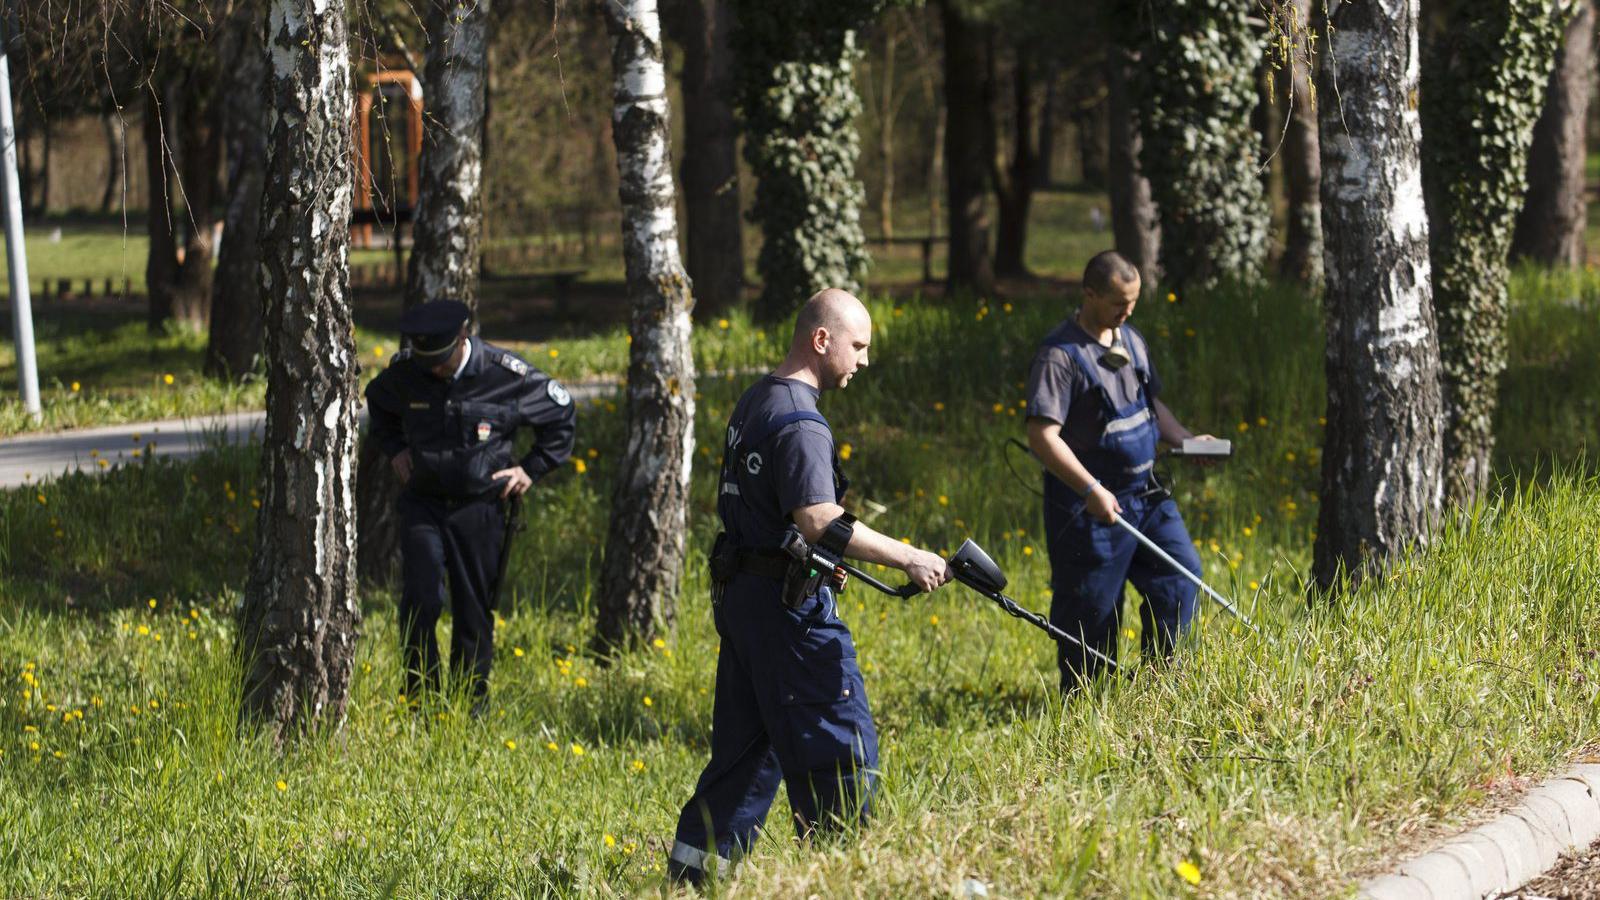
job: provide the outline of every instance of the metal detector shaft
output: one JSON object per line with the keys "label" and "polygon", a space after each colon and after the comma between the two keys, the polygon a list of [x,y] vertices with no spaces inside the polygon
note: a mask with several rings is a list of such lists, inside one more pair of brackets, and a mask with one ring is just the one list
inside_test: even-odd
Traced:
{"label": "metal detector shaft", "polygon": [[[841,561],[836,565],[850,575],[871,587],[888,595],[905,598],[921,593],[921,589],[913,583],[908,583],[897,588],[892,587],[868,574],[852,564]],[[813,557],[813,561],[818,561],[818,557]]]}
{"label": "metal detector shaft", "polygon": [[1175,571],[1190,581],[1207,594],[1227,612],[1253,632],[1259,635],[1260,631],[1247,615],[1238,610],[1232,603],[1206,584],[1202,580],[1120,516],[1114,516],[1114,522],[1130,533],[1146,548],[1153,552]]}
{"label": "metal detector shaft", "polygon": [[1086,645],[1082,641],[1052,624],[1044,617],[1021,606],[1004,594],[982,590],[970,585],[975,591],[999,604],[1010,615],[1028,622],[1043,630],[1058,642],[1067,642],[1077,647],[1113,671],[1119,668],[1117,663],[1099,651]]}

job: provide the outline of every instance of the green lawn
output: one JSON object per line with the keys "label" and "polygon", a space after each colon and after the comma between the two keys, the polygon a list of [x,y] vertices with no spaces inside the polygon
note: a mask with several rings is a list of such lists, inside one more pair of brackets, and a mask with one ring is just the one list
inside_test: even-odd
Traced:
{"label": "green lawn", "polygon": [[[1497,459],[1508,493],[1452,523],[1440,543],[1338,605],[1307,606],[1302,586],[1316,516],[1322,392],[1319,309],[1291,290],[1145,303],[1135,317],[1152,340],[1173,407],[1188,424],[1234,438],[1236,458],[1210,470],[1169,467],[1211,583],[1255,613],[1274,642],[1251,639],[1209,607],[1178,671],[1129,664],[1133,674],[1062,707],[1048,641],[958,585],[907,603],[852,589],[845,602],[882,736],[884,783],[874,826],[850,842],[802,848],[789,841],[783,799],[734,895],[948,895],[976,877],[996,896],[1325,896],[1430,834],[1456,825],[1512,782],[1557,769],[1597,737],[1599,488],[1592,458],[1600,393],[1600,291],[1593,280],[1528,276],[1519,277]],[[602,403],[582,408],[577,465],[542,485],[513,559],[489,719],[468,722],[449,704],[410,717],[399,704],[392,594],[369,592],[349,722],[280,756],[236,734],[232,615],[249,556],[256,484],[251,450],[221,450],[187,466],[153,461],[0,496],[0,817],[0,870],[18,895],[481,896],[628,894],[655,891],[673,820],[707,754],[714,636],[701,554],[692,555],[675,631],[606,667],[585,654],[622,416]],[[1029,294],[1008,302],[876,300],[873,366],[823,406],[849,451],[854,505],[877,526],[940,549],[971,535],[996,555],[1021,603],[1043,610],[1048,571],[1032,471],[1001,444],[1021,432],[1021,383],[1038,336],[1067,310],[1061,298]],[[701,378],[691,539],[703,549],[713,529],[715,442],[744,378]],[[776,358],[774,341],[733,319],[700,332],[702,364],[736,367]]]}

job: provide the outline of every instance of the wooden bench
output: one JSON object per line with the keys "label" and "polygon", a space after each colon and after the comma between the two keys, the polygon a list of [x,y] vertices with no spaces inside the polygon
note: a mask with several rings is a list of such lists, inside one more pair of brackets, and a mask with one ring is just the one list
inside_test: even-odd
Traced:
{"label": "wooden bench", "polygon": [[922,235],[920,236],[872,236],[867,238],[867,243],[874,245],[888,246],[901,245],[920,245],[921,249],[922,271],[922,279],[924,283],[930,283],[934,280],[932,276],[932,252],[935,244],[947,242],[948,238],[944,236],[934,235]]}
{"label": "wooden bench", "polygon": [[587,269],[570,269],[524,274],[483,274],[481,280],[506,283],[523,283],[534,290],[549,289],[554,294],[557,314],[565,318],[571,313],[569,301],[572,286],[587,273]]}

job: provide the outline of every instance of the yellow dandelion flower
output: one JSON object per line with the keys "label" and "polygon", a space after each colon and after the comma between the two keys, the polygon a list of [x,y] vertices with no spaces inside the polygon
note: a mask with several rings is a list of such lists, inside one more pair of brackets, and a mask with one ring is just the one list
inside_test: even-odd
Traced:
{"label": "yellow dandelion flower", "polygon": [[603,840],[606,847],[611,848],[615,847],[616,842],[614,837],[608,833],[603,835]]}
{"label": "yellow dandelion flower", "polygon": [[1029,546],[1024,546],[1022,551],[1025,556],[1029,556],[1033,555],[1033,549],[1030,544]]}
{"label": "yellow dandelion flower", "polygon": [[505,748],[512,751],[517,750],[517,745],[515,740],[508,739],[504,741]]}
{"label": "yellow dandelion flower", "polygon": [[1201,879],[1201,873],[1198,867],[1192,862],[1188,860],[1184,860],[1175,865],[1175,872],[1184,880],[1192,885],[1198,885]]}
{"label": "yellow dandelion flower", "polygon": [[551,741],[546,743],[546,749],[553,752],[559,749],[556,743]]}
{"label": "yellow dandelion flower", "polygon": [[1295,452],[1291,450],[1292,451],[1286,451],[1285,456],[1286,461],[1290,462],[1294,462],[1296,460],[1297,456]]}
{"label": "yellow dandelion flower", "polygon": [[1256,580],[1252,580],[1247,584],[1250,590],[1254,591],[1259,589],[1259,584]]}
{"label": "yellow dandelion flower", "polygon": [[581,688],[586,687],[588,684],[587,680],[583,677],[579,676],[581,677],[576,678],[574,683],[576,687]]}
{"label": "yellow dandelion flower", "polygon": [[1257,426],[1265,427],[1268,423],[1267,417],[1262,416],[1257,418]]}
{"label": "yellow dandelion flower", "polygon": [[851,457],[853,450],[853,446],[847,442],[840,445],[838,449],[839,458],[843,461],[848,461]]}
{"label": "yellow dandelion flower", "polygon": [[942,412],[945,408],[945,404],[941,401],[936,401],[933,405],[933,410]]}
{"label": "yellow dandelion flower", "polygon": [[513,655],[516,657],[523,657],[525,654],[523,649],[519,646],[513,648]]}
{"label": "yellow dandelion flower", "polygon": [[944,506],[949,506],[949,500],[946,495],[938,495],[938,501],[939,505]]}
{"label": "yellow dandelion flower", "polygon": [[559,350],[555,348],[551,348],[548,353],[549,357],[553,359],[559,357]]}
{"label": "yellow dandelion flower", "polygon": [[151,598],[147,600],[147,604],[149,608],[154,609],[157,607],[158,603],[155,598]]}
{"label": "yellow dandelion flower", "polygon": [[599,455],[599,451],[595,448],[589,448],[586,455],[591,459],[596,459]]}
{"label": "yellow dandelion flower", "polygon": [[659,649],[663,648],[667,645],[664,640],[658,637],[658,638],[653,639],[652,644],[655,648]]}
{"label": "yellow dandelion flower", "polygon": [[75,393],[79,392],[81,389],[81,384],[77,381],[73,381],[71,384],[71,391]]}
{"label": "yellow dandelion flower", "polygon": [[570,748],[573,755],[578,756],[584,755],[584,749],[579,743],[571,743]]}
{"label": "yellow dandelion flower", "polygon": [[137,633],[141,636],[146,636],[150,634],[150,630],[148,626],[142,624],[137,627]]}
{"label": "yellow dandelion flower", "polygon": [[653,707],[653,700],[650,696],[646,696],[642,698],[642,702],[645,707]]}
{"label": "yellow dandelion flower", "polygon": [[39,742],[35,741],[30,741],[29,746],[30,750],[36,752],[40,750],[40,746]]}
{"label": "yellow dandelion flower", "polygon": [[1185,335],[1192,338],[1196,336],[1196,331],[1192,328],[1185,328]]}
{"label": "yellow dandelion flower", "polygon": [[574,469],[577,474],[585,474],[587,470],[587,465],[583,459],[577,459],[573,461],[574,463]]}
{"label": "yellow dandelion flower", "polygon": [[373,348],[373,355],[380,358],[384,355],[385,351],[384,347],[382,345],[378,345]]}
{"label": "yellow dandelion flower", "polygon": [[719,329],[726,330],[730,328],[730,324],[729,320],[725,318],[719,319],[717,324]]}
{"label": "yellow dandelion flower", "polygon": [[1237,426],[1237,430],[1241,433],[1247,432],[1250,426],[1248,422],[1240,421]]}
{"label": "yellow dandelion flower", "polygon": [[48,503],[46,496],[42,493],[38,493],[36,497],[37,502],[42,505],[47,505]]}
{"label": "yellow dandelion flower", "polygon": [[1245,537],[1251,537],[1254,532],[1253,528],[1249,526],[1245,526],[1242,528],[1242,532]]}
{"label": "yellow dandelion flower", "polygon": [[275,782],[275,787],[278,791],[283,792],[287,791],[288,787],[287,782],[281,779]]}
{"label": "yellow dandelion flower", "polygon": [[996,414],[1001,413],[1005,408],[1003,404],[999,403],[995,403],[992,407],[992,411]]}
{"label": "yellow dandelion flower", "polygon": [[1011,303],[1007,302],[1002,304],[1002,308],[1005,313],[1009,314],[1013,311],[1013,307]]}
{"label": "yellow dandelion flower", "polygon": [[163,374],[163,380],[164,384],[171,386],[174,382],[174,377],[171,373]]}

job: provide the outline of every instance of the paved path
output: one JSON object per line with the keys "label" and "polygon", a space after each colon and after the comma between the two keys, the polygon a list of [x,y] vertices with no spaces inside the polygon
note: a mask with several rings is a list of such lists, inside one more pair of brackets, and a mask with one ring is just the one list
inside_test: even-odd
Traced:
{"label": "paved path", "polygon": [[[25,435],[0,440],[0,488],[11,488],[49,480],[72,471],[98,472],[146,453],[174,459],[187,459],[220,444],[241,444],[260,440],[266,416],[262,411],[224,414]],[[614,392],[620,387],[616,382],[591,381],[567,386],[575,402],[586,402]]]}

